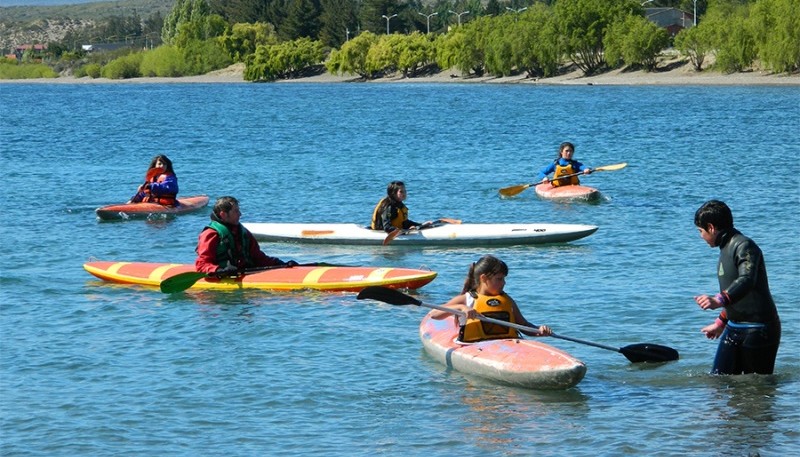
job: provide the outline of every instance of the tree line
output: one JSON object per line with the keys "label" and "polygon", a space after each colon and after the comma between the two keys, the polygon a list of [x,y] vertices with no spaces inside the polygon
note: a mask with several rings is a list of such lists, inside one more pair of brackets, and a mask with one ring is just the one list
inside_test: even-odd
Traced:
{"label": "tree line", "polygon": [[[708,58],[714,56],[716,71],[734,72],[757,66],[775,72],[796,72],[800,66],[800,15],[793,0],[709,0],[697,25],[683,30],[673,37],[645,17],[645,6],[640,0],[553,0],[524,4],[491,0],[483,6],[479,0],[440,1],[427,7],[413,0],[401,4],[392,0],[177,0],[161,26],[159,47],[148,52],[122,56],[102,66],[95,64],[85,74],[113,77],[150,76],[175,76],[201,74],[239,61],[245,64],[245,80],[262,81],[297,77],[322,68],[334,74],[353,74],[368,79],[399,71],[409,78],[428,71],[455,68],[464,75],[497,75],[525,74],[531,78],[554,76],[565,65],[574,64],[587,75],[625,66],[651,71],[657,67],[659,54],[671,45],[690,60],[696,70],[702,70]],[[449,22],[434,22],[445,19],[444,9],[451,12]]]}

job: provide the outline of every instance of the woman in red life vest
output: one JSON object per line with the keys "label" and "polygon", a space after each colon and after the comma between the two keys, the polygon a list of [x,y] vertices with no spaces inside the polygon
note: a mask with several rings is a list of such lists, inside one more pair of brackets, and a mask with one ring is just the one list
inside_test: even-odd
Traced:
{"label": "woman in red life vest", "polygon": [[145,183],[139,186],[135,195],[130,199],[128,203],[146,203],[148,202],[161,204],[167,206],[177,206],[178,182],[177,177],[174,172],[171,160],[166,155],[158,155],[152,159],[145,179]]}
{"label": "woman in red life vest", "polygon": [[[461,294],[451,299],[444,306],[464,315],[455,317],[459,320],[460,331],[459,340],[463,342],[474,342],[491,339],[506,338],[520,338],[516,329],[479,320],[478,315],[530,327],[535,327],[524,318],[514,300],[504,292],[505,280],[508,273],[508,267],[502,260],[490,255],[486,255],[471,265]],[[523,332],[530,336],[548,336],[553,332],[547,325],[537,327],[538,332]],[[433,319],[445,319],[453,314],[439,310],[433,310],[430,315]]]}

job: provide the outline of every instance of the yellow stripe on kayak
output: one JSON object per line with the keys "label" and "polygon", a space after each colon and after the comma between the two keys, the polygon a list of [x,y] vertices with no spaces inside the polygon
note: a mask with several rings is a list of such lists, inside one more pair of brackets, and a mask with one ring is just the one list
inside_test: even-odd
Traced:
{"label": "yellow stripe on kayak", "polygon": [[120,276],[118,273],[121,268],[133,262],[119,262],[112,265],[106,270],[106,274],[114,276]]}
{"label": "yellow stripe on kayak", "polygon": [[368,278],[367,276],[367,281],[371,282],[372,281],[379,281],[383,280],[386,275],[391,269],[389,268],[378,268],[369,274]]}
{"label": "yellow stripe on kayak", "polygon": [[177,266],[179,266],[182,264],[167,264],[154,269],[148,276],[148,280],[159,284],[163,281],[163,277],[166,272]]}
{"label": "yellow stripe on kayak", "polygon": [[315,285],[319,284],[320,279],[323,274],[335,267],[319,267],[310,271],[304,278],[302,282],[303,285]]}

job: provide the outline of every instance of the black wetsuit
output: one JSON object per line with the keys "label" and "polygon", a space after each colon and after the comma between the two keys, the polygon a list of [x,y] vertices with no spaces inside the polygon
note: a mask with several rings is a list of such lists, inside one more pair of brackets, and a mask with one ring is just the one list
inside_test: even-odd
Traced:
{"label": "black wetsuit", "polygon": [[719,374],[737,374],[748,373],[771,374],[774,368],[774,364],[780,342],[781,328],[776,306],[770,293],[766,268],[761,250],[756,243],[735,229],[720,234],[717,245],[721,248],[718,266],[718,278],[721,291],[726,292],[731,302],[724,307],[728,322],[722,335],[715,358],[712,373]]}

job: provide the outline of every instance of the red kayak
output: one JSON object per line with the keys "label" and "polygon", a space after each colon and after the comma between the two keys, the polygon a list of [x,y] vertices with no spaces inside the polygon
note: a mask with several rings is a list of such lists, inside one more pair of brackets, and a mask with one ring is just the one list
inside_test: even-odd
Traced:
{"label": "red kayak", "polygon": [[198,210],[207,206],[209,201],[209,197],[205,195],[187,197],[179,198],[177,206],[167,206],[156,203],[129,203],[110,205],[96,209],[96,213],[99,219],[104,220],[114,220],[134,218],[145,218],[151,215],[165,214],[172,215],[182,214]]}
{"label": "red kayak", "polygon": [[601,195],[598,189],[592,187],[580,185],[554,186],[549,183],[545,184],[540,184],[535,187],[536,194],[541,198],[560,201],[567,201],[578,200],[591,201],[598,200]]}

